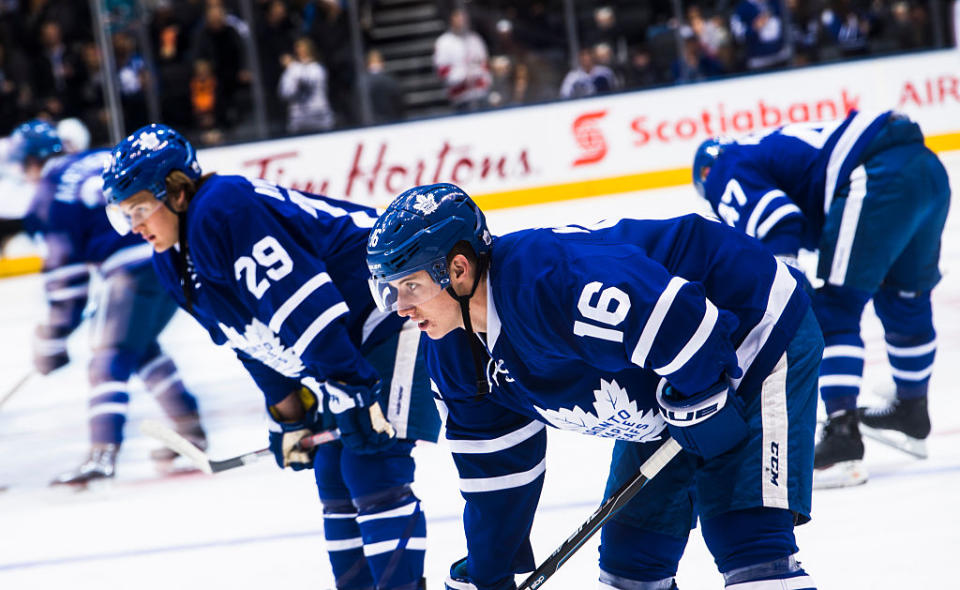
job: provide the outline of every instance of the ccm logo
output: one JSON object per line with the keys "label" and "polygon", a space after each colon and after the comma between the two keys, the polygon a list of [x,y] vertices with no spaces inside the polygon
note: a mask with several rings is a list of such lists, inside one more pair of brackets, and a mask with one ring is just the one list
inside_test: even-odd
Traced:
{"label": "ccm logo", "polygon": [[597,162],[603,159],[607,153],[608,148],[603,135],[599,127],[599,121],[607,114],[607,110],[603,110],[584,114],[576,118],[572,126],[573,135],[575,140],[582,151],[581,155],[574,161],[573,165],[578,166]]}
{"label": "ccm logo", "polygon": [[688,425],[697,423],[707,418],[718,411],[722,407],[720,403],[716,403],[690,411],[679,411],[661,408],[661,412],[667,422],[676,425]]}

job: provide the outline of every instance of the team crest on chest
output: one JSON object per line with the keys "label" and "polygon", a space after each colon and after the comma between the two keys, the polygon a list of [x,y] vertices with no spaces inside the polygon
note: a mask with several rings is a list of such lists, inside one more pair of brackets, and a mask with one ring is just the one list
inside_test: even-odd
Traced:
{"label": "team crest on chest", "polygon": [[578,405],[571,408],[545,409],[534,406],[537,411],[552,425],[560,429],[577,431],[586,434],[635,442],[648,442],[659,440],[666,425],[661,415],[654,409],[646,411],[638,408],[636,401],[631,400],[626,390],[620,387],[615,380],[609,381],[601,379],[599,388],[593,392],[595,397],[592,412],[583,410]]}
{"label": "team crest on chest", "polygon": [[219,327],[227,337],[232,347],[240,350],[285,376],[295,378],[299,377],[304,367],[299,357],[294,350],[285,348],[275,333],[266,325],[255,318],[247,325],[242,335],[236,329],[219,322]]}

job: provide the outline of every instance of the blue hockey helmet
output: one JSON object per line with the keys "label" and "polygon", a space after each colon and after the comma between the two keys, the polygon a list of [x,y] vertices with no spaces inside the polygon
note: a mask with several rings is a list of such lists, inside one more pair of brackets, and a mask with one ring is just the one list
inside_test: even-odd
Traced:
{"label": "blue hockey helmet", "polygon": [[458,242],[467,241],[479,257],[489,253],[492,241],[483,213],[464,191],[454,184],[442,183],[415,187],[404,192],[391,203],[372,228],[367,242],[367,262],[371,277],[371,291],[379,308],[385,311],[397,310],[398,292],[390,282],[422,270],[426,271],[438,287],[434,294],[450,285],[446,257]]}
{"label": "blue hockey helmet", "polygon": [[732,143],[729,138],[713,137],[702,142],[698,148],[695,155],[692,169],[693,183],[700,196],[705,198],[705,183],[710,170],[713,166],[727,144]]}
{"label": "blue hockey helmet", "polygon": [[112,151],[110,160],[103,173],[104,184],[103,191],[108,205],[117,205],[142,190],[150,191],[158,200],[166,196],[166,176],[175,169],[181,171],[192,180],[199,180],[201,172],[193,146],[176,130],[161,124],[150,124],[139,129],[120,142]]}
{"label": "blue hockey helmet", "polygon": [[34,158],[41,161],[45,161],[49,158],[63,153],[63,145],[55,128],[48,122],[38,119],[33,119],[18,126],[11,135],[11,144],[9,158],[13,161],[24,163],[27,158]]}

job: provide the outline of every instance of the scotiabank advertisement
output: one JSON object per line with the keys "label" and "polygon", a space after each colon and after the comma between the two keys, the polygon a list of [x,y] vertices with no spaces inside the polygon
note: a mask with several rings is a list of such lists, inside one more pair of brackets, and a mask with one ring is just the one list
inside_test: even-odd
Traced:
{"label": "scotiabank advertisement", "polygon": [[[862,61],[537,106],[205,150],[199,156],[205,170],[254,176],[303,190],[374,205],[384,205],[398,193],[417,184],[453,181],[481,200],[485,195],[509,196],[500,206],[530,204],[525,195],[537,194],[537,203],[563,197],[565,191],[578,190],[584,196],[678,184],[680,169],[689,167],[696,147],[708,136],[748,134],[790,123],[842,118],[851,108],[866,111],[901,110],[919,122],[928,138],[948,138],[947,149],[960,147],[960,51],[950,50]],[[674,171],[672,177],[656,173]]]}

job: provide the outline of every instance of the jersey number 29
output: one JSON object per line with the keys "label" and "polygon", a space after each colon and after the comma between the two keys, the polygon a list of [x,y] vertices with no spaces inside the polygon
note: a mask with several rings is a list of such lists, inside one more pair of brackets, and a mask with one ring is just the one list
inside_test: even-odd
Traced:
{"label": "jersey number 29", "polygon": [[[252,256],[241,256],[234,262],[235,276],[238,281],[245,279],[246,287],[259,300],[270,286],[270,280],[277,281],[289,274],[293,268],[293,262],[289,255],[274,237],[266,236],[253,245]],[[257,266],[266,267],[265,278],[257,280]]]}

